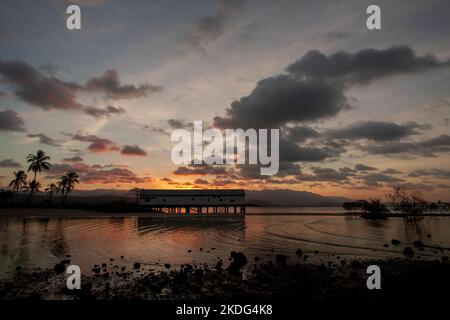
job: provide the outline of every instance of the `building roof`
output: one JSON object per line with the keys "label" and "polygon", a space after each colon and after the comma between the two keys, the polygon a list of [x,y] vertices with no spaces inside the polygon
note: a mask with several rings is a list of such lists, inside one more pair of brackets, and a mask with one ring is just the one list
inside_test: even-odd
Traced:
{"label": "building roof", "polygon": [[140,194],[141,198],[143,196],[245,196],[245,190],[241,189],[220,189],[200,190],[196,189],[194,190],[188,189],[184,190],[170,189],[141,189]]}

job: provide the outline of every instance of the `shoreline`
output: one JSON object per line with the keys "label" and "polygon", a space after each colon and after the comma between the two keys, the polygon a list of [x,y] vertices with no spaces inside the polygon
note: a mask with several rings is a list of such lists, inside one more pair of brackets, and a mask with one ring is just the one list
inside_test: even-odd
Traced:
{"label": "shoreline", "polygon": [[[246,216],[361,216],[361,213],[351,212],[326,213],[322,212],[316,213],[306,213],[302,212],[296,213],[289,212],[281,213],[272,212],[264,213],[227,214],[222,214],[218,213],[214,214],[198,214],[192,213],[188,215],[184,214],[163,214],[155,212],[110,212],[81,209],[61,208],[0,208],[0,219],[5,218],[30,218],[35,217],[58,218],[76,218],[115,217],[162,217],[170,218],[174,217],[193,218],[243,218]],[[450,214],[425,214],[420,217],[449,217]],[[405,217],[400,214],[391,214],[386,216],[386,218],[393,217]]]}
{"label": "shoreline", "polygon": [[[5,300],[31,299],[48,300],[175,300],[223,301],[237,298],[269,301],[295,300],[312,301],[397,301],[401,299],[417,299],[417,294],[427,292],[427,296],[420,299],[440,299],[450,284],[450,265],[447,259],[428,261],[407,258],[379,259],[366,260],[342,259],[340,263],[331,262],[316,264],[304,262],[293,264],[286,263],[285,259],[277,259],[276,261],[250,266],[243,253],[231,253],[229,266],[221,265],[209,266],[205,264],[194,266],[187,264],[177,268],[172,268],[168,264],[163,271],[157,271],[136,265],[130,269],[124,269],[117,265],[105,265],[97,268],[95,275],[81,276],[81,290],[67,290],[65,268],[70,264],[70,260],[57,264],[54,269],[41,269],[25,270],[17,268],[13,277],[7,280],[0,280],[0,299]],[[382,290],[368,290],[366,285],[367,277],[366,267],[376,264],[380,267],[382,274]],[[241,270],[244,265],[248,266],[248,275],[244,277]]]}

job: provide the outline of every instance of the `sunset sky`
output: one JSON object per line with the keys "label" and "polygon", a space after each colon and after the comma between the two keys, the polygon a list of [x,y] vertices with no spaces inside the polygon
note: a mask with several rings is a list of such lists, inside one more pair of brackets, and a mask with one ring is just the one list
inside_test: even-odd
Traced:
{"label": "sunset sky", "polygon": [[[374,1],[287,1],[234,0],[228,1],[122,1],[118,0],[40,1],[2,0],[0,6],[0,185],[6,188],[15,171],[26,168],[25,156],[42,148],[51,157],[52,169],[39,177],[44,185],[73,170],[81,176],[80,189],[185,188],[291,189],[352,198],[375,196],[382,197],[392,185],[404,185],[407,189],[421,190],[428,199],[450,201],[450,1],[375,1],[382,9],[382,30],[366,29],[366,8]],[[177,166],[172,163],[170,133],[177,128],[189,129],[194,120],[202,120],[205,125],[220,128],[280,128],[280,173],[274,177],[260,176],[258,166]],[[81,6],[82,30],[66,29],[66,6],[75,2]]]}

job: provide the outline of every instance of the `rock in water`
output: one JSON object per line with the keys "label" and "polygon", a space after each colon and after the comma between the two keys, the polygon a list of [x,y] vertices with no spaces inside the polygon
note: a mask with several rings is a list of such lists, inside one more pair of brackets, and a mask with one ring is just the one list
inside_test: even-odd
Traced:
{"label": "rock in water", "polygon": [[403,253],[405,256],[412,257],[414,254],[414,250],[410,247],[406,247],[403,251]]}
{"label": "rock in water", "polygon": [[276,262],[279,264],[286,265],[288,256],[281,254],[277,254],[276,257]]}
{"label": "rock in water", "polygon": [[221,260],[220,260],[216,263],[215,268],[215,269],[220,270],[221,270],[223,265],[223,261]]}
{"label": "rock in water", "polygon": [[59,264],[61,263],[57,264],[56,264],[53,269],[55,273],[61,274],[62,273],[65,271],[65,267],[64,264]]}
{"label": "rock in water", "polygon": [[417,240],[413,242],[413,246],[419,248],[425,247],[424,246],[424,245],[422,241],[418,240]]}
{"label": "rock in water", "polygon": [[396,239],[392,239],[391,241],[392,245],[399,245],[401,242],[400,241]]}
{"label": "rock in water", "polygon": [[247,263],[247,257],[243,254],[245,253],[232,251],[230,254],[230,258],[232,261],[228,268],[229,272],[233,274],[239,274],[241,270]]}

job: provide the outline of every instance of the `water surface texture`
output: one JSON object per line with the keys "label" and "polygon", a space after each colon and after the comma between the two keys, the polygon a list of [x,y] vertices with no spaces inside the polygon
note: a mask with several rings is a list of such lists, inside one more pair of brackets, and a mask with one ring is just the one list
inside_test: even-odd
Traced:
{"label": "water surface texture", "polygon": [[[222,258],[226,267],[231,250],[244,251],[252,264],[255,256],[261,257],[262,261],[274,260],[274,254],[281,253],[291,256],[289,261],[296,262],[305,261],[295,255],[295,251],[299,248],[312,259],[321,259],[325,255],[333,256],[378,257],[403,257],[402,252],[405,246],[411,246],[412,241],[421,240],[426,244],[423,250],[416,250],[419,257],[425,259],[435,259],[449,254],[450,242],[450,219],[446,217],[427,217],[418,222],[406,222],[401,218],[373,221],[354,216],[298,215],[248,215],[240,219],[225,219],[213,217],[203,218],[116,217],[78,218],[0,218],[0,278],[6,278],[12,275],[17,265],[27,268],[51,267],[70,256],[71,263],[79,265],[84,272],[90,272],[93,265],[102,263],[123,265],[129,267],[135,262],[140,262],[143,266],[159,268],[168,263],[175,267],[188,263],[200,265],[204,263],[212,264]],[[401,245],[395,247],[390,243],[393,238],[403,241]]]}

